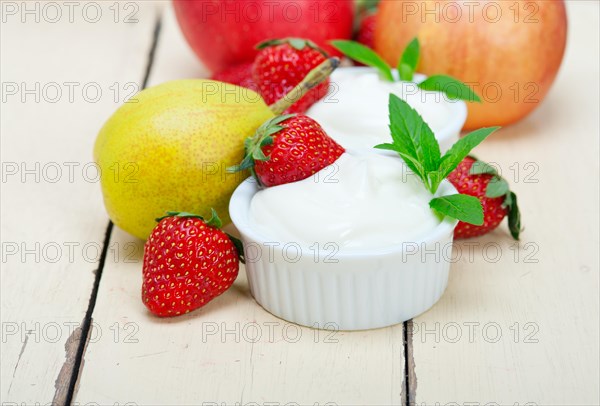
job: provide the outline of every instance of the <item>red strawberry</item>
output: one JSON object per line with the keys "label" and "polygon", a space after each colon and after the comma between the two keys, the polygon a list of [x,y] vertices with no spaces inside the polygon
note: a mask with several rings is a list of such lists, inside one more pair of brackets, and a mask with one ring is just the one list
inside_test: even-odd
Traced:
{"label": "red strawberry", "polygon": [[[270,105],[281,99],[305,78],[308,73],[327,59],[327,54],[310,41],[293,38],[267,41],[258,46],[259,52],[254,61],[253,77],[265,102]],[[286,113],[304,113],[313,104],[327,94],[329,83],[329,78],[308,92],[297,102],[286,110]]]}
{"label": "red strawberry", "polygon": [[303,180],[335,162],[345,150],[324,132],[320,125],[312,119],[303,115],[285,115],[273,118],[262,125],[257,131],[255,136],[246,140],[246,156],[240,165],[227,169],[232,172],[247,169],[251,169],[259,183],[268,187]]}
{"label": "red strawberry", "polygon": [[143,272],[142,299],[147,308],[157,316],[175,316],[189,312],[205,305],[228,289],[234,282],[238,274],[239,266],[237,242],[219,229],[221,222],[213,209],[211,219],[205,222],[202,217],[187,213],[168,212],[166,217],[161,218],[145,244]]}
{"label": "red strawberry", "polygon": [[211,79],[240,86],[257,91],[258,87],[254,81],[252,72],[253,68],[253,63],[244,63],[242,64],[236,65],[225,69],[212,75]]}
{"label": "red strawberry", "polygon": [[521,229],[520,214],[517,204],[517,199],[515,194],[509,190],[509,184],[499,176],[495,169],[489,165],[468,155],[447,178],[456,188],[460,193],[480,198],[484,214],[484,223],[480,226],[459,222],[454,232],[454,236],[458,239],[474,237],[483,235],[495,229],[507,214],[510,232],[514,239],[518,240]]}
{"label": "red strawberry", "polygon": [[357,42],[358,42],[372,49],[373,49],[374,45],[374,37],[376,22],[376,13],[372,13],[363,17],[361,21],[357,37]]}

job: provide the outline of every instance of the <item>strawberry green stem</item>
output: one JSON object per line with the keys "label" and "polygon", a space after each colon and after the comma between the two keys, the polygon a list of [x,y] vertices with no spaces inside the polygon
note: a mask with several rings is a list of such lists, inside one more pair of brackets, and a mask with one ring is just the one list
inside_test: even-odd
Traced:
{"label": "strawberry green stem", "polygon": [[166,218],[172,217],[189,218],[197,218],[205,222],[209,226],[219,229],[222,227],[222,222],[217,213],[212,207],[211,210],[211,217],[207,220],[202,216],[192,213],[187,212],[167,211],[165,216],[154,219],[158,222]]}
{"label": "strawberry green stem", "polygon": [[339,66],[340,62],[339,58],[335,57],[331,57],[310,71],[304,79],[295,87],[282,98],[270,106],[270,108],[274,114],[279,115],[299,100],[309,91],[328,78],[331,73]]}

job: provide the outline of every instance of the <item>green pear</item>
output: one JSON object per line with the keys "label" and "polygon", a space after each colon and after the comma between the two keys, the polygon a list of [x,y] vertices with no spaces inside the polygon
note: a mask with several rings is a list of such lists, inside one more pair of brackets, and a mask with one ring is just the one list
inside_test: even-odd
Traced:
{"label": "green pear", "polygon": [[180,80],[165,83],[142,91],[113,114],[100,131],[94,149],[94,158],[99,167],[105,206],[112,221],[122,229],[142,239],[146,239],[155,225],[156,218],[171,210],[209,215],[211,207],[215,209],[225,223],[229,223],[228,204],[233,191],[248,173],[229,174],[225,169],[240,162],[244,154],[244,140],[253,134],[259,126],[275,115],[258,94],[251,90],[211,80]]}

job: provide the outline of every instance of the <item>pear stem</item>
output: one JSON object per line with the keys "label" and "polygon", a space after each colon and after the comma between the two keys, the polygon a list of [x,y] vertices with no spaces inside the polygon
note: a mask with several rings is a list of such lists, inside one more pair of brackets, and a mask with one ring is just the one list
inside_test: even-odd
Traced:
{"label": "pear stem", "polygon": [[292,105],[303,97],[307,92],[315,87],[328,78],[331,73],[340,65],[340,59],[336,57],[331,57],[310,71],[304,79],[288,93],[275,103],[269,106],[272,112],[277,115],[281,114]]}

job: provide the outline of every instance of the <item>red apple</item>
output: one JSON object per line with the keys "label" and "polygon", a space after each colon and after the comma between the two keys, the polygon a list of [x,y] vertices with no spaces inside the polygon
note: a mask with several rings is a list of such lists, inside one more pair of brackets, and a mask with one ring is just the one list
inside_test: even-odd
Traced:
{"label": "red apple", "polygon": [[565,49],[567,26],[565,6],[562,0],[467,1],[429,0],[397,0],[380,2],[374,45],[376,50],[388,63],[396,64],[404,48],[412,38],[418,37],[421,47],[421,58],[418,71],[428,75],[437,74],[448,74],[473,85],[474,90],[481,96],[483,104],[469,103],[469,113],[465,128],[471,129],[486,126],[510,124],[524,117],[536,108],[545,97],[559,69]]}
{"label": "red apple", "polygon": [[334,55],[340,55],[327,42],[332,39],[348,39],[352,36],[354,9],[354,2],[349,0],[190,0],[172,0],[179,24],[189,44],[204,64],[213,72],[222,70],[230,66],[253,60],[256,53],[255,46],[263,40],[287,37],[298,37],[310,39]]}

